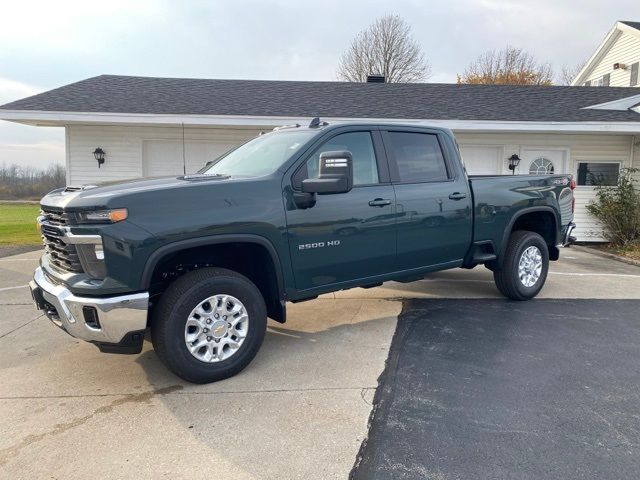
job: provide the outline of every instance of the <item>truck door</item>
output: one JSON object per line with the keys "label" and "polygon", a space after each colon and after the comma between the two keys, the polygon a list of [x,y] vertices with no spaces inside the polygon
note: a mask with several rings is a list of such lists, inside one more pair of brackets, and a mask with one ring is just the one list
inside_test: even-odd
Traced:
{"label": "truck door", "polygon": [[395,190],[398,216],[397,233],[397,271],[432,266],[454,266],[461,263],[470,245],[472,236],[472,201],[467,180],[463,172],[458,158],[451,148],[443,148],[449,140],[442,132],[434,131],[388,128],[382,134],[389,161],[391,179]]}
{"label": "truck door", "polygon": [[286,201],[287,230],[292,264],[297,289],[303,290],[375,276],[393,271],[395,262],[396,246],[394,190],[389,181],[387,161],[382,152],[382,143],[379,131],[366,129],[341,131],[325,141],[308,156],[292,176],[293,192],[300,190],[302,179],[317,177],[320,153],[327,151],[350,151],[353,159],[354,185],[350,192],[341,194],[317,195],[315,204],[309,208],[301,209],[290,201]]}

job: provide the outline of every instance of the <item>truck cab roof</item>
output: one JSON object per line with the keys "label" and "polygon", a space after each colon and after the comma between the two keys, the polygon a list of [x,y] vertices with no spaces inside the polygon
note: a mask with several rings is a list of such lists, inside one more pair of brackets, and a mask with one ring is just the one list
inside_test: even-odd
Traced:
{"label": "truck cab roof", "polygon": [[334,121],[322,121],[319,117],[315,117],[308,125],[294,124],[279,126],[274,128],[272,132],[282,132],[294,130],[313,130],[326,132],[332,130],[345,127],[388,128],[399,128],[422,129],[427,129],[433,131],[439,131],[453,136],[453,132],[449,128],[414,122],[399,123],[391,122],[348,120]]}

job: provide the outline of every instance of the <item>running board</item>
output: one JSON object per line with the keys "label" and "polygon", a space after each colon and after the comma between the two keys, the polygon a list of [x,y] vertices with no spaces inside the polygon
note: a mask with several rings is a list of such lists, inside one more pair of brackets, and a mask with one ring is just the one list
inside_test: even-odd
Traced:
{"label": "running board", "polygon": [[487,262],[496,260],[497,256],[493,253],[475,252],[473,257],[472,258],[472,263],[478,264],[482,264]]}

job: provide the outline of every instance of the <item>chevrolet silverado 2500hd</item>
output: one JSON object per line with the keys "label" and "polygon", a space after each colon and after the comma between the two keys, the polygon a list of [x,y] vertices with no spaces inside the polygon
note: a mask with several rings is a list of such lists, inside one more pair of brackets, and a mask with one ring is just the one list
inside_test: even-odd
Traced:
{"label": "chevrolet silverado 2500hd", "polygon": [[167,367],[189,382],[211,382],[235,375],[250,363],[262,345],[268,317],[280,323],[286,320],[286,303],[306,300],[328,292],[357,287],[372,287],[386,281],[413,281],[437,270],[484,265],[493,272],[497,289],[511,299],[526,300],[536,296],[545,283],[550,260],[558,260],[560,246],[569,242],[573,224],[573,183],[570,175],[468,176],[452,133],[447,129],[410,125],[363,123],[330,125],[316,120],[307,127],[283,127],[256,138],[209,163],[198,174],[175,177],[153,178],[55,190],[42,199],[39,224],[46,248],[30,286],[37,307],[70,335],[96,344],[103,352],[139,353],[148,327],[155,351]]}

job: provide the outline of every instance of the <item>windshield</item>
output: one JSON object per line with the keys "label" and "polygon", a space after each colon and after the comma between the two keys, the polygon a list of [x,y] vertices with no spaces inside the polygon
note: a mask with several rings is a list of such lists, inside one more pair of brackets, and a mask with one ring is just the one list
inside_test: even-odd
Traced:
{"label": "windshield", "polygon": [[242,145],[216,160],[210,165],[203,168],[199,173],[207,175],[223,175],[256,177],[270,174],[274,172],[288,159],[300,149],[318,131],[302,130],[297,131],[275,132],[260,136]]}

